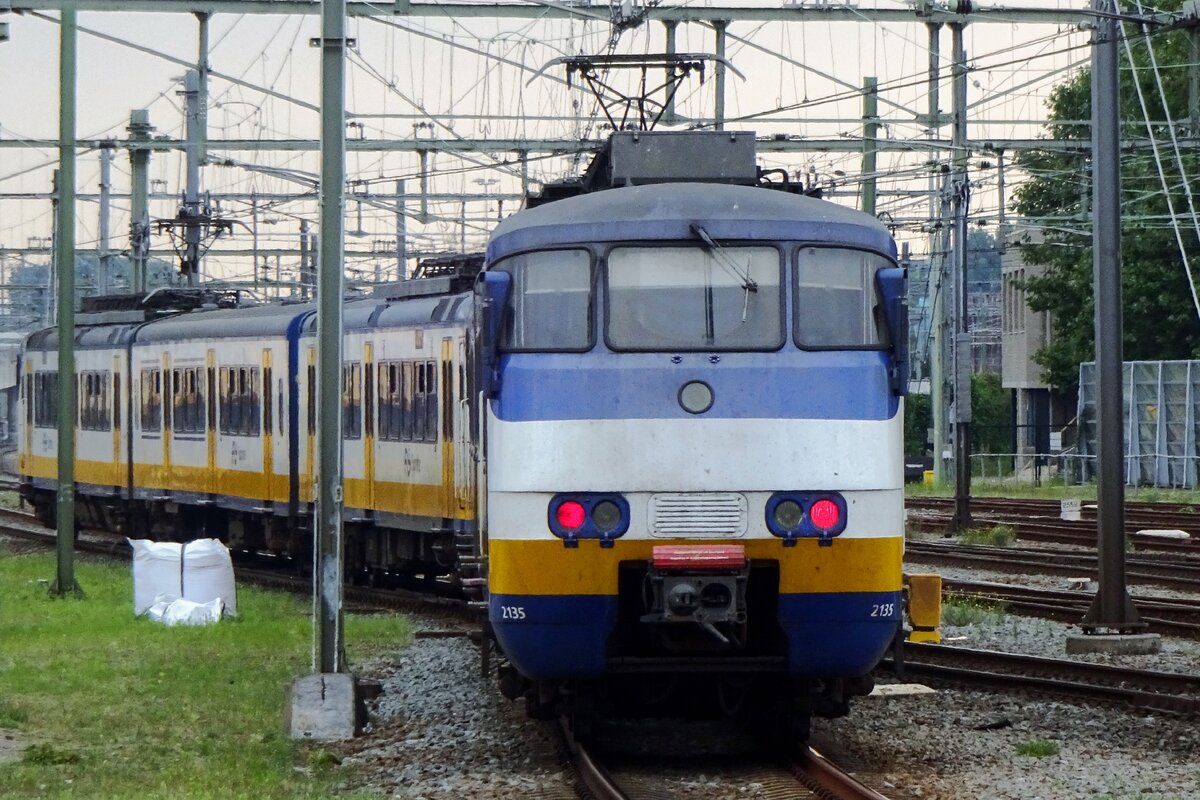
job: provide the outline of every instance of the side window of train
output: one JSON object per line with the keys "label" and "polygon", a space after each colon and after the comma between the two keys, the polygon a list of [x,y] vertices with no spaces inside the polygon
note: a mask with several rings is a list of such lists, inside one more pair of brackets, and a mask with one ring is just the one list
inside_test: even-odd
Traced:
{"label": "side window of train", "polygon": [[377,404],[378,408],[378,438],[383,441],[399,441],[402,437],[402,394],[400,385],[401,367],[399,362],[385,361],[377,364],[378,378]]}
{"label": "side window of train", "polygon": [[162,389],[161,372],[158,368],[141,369],[140,378],[140,425],[143,433],[153,432],[158,433],[162,427]]}
{"label": "side window of train", "polygon": [[220,433],[224,435],[257,437],[260,433],[261,413],[261,399],[259,393],[260,368],[256,366],[227,366],[220,369],[219,387]]}
{"label": "side window of train", "polygon": [[801,247],[797,254],[795,289],[795,338],[798,346],[815,349],[874,349],[886,345],[886,329],[882,328],[875,312],[879,303],[875,281],[876,271],[893,265],[891,261],[880,255],[864,251],[839,248]]}
{"label": "side window of train", "polygon": [[429,361],[425,363],[426,379],[426,412],[425,441],[436,442],[438,439],[438,421],[439,413],[438,390],[438,377],[437,362]]}
{"label": "side window of train", "polygon": [[171,375],[172,413],[172,428],[177,433],[192,434],[205,432],[205,396],[203,383],[204,373],[202,367],[174,368]]}
{"label": "side window of train", "polygon": [[343,364],[342,388],[343,434],[345,439],[359,439],[362,433],[361,424],[361,364],[356,361]]}
{"label": "side window of train", "polygon": [[414,362],[407,361],[402,364],[401,439],[408,441],[412,441],[414,437],[413,411],[414,407]]}
{"label": "side window of train", "polygon": [[592,271],[590,254],[585,250],[556,250],[517,255],[500,261],[496,268],[512,275],[512,291],[499,346],[509,351],[561,351],[574,352],[588,350],[592,345]]}
{"label": "side window of train", "polygon": [[109,372],[85,371],[78,374],[78,391],[80,414],[79,420],[81,429],[92,431],[106,431],[111,429],[109,413]]}
{"label": "side window of train", "polygon": [[58,377],[57,372],[41,371],[34,373],[34,427],[52,428],[58,425],[58,409],[57,405]]}

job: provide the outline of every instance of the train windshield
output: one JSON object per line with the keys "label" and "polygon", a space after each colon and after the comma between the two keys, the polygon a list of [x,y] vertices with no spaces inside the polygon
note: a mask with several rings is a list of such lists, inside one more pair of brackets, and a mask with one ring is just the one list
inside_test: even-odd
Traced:
{"label": "train windshield", "polygon": [[503,260],[494,268],[512,275],[512,290],[500,342],[501,349],[509,351],[581,351],[591,348],[591,260],[587,250],[558,250],[522,254]]}
{"label": "train windshield", "polygon": [[881,348],[887,343],[886,324],[880,307],[874,278],[877,271],[893,265],[891,261],[878,254],[858,250],[806,247],[799,250],[797,260],[795,335],[797,344],[804,348],[823,349]]}
{"label": "train windshield", "polygon": [[781,261],[779,251],[772,247],[710,246],[626,247],[612,249],[607,263],[607,342],[613,349],[650,351],[675,350],[774,350],[783,345],[784,329],[781,295]]}

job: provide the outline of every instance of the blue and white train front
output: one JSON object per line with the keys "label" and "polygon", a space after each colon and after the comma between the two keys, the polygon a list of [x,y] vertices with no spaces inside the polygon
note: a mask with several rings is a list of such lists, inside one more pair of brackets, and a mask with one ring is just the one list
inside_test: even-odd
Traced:
{"label": "blue and white train front", "polygon": [[902,534],[902,390],[904,325],[902,277],[888,232],[869,217],[813,199],[746,187],[704,185],[621,188],[520,213],[499,226],[479,290],[489,296],[496,347],[486,369],[489,618],[505,655],[527,686],[554,686],[624,673],[765,672],[816,682],[855,680],[869,673],[892,640],[900,618]]}

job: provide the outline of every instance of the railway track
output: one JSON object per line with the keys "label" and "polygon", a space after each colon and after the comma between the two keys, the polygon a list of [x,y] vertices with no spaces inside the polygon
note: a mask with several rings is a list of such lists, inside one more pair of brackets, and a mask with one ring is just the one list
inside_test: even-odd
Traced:
{"label": "railway track", "polygon": [[[716,772],[733,794],[718,794],[713,796],[736,796],[741,790],[733,787],[755,786],[755,796],[769,800],[788,800],[806,798],[825,800],[889,800],[886,796],[863,784],[812,748],[806,747],[790,757],[782,758],[776,763],[743,763],[737,760],[715,764],[710,756],[698,770],[707,773]],[[672,759],[649,755],[645,759],[611,758],[573,739],[567,722],[560,720],[559,729],[575,775],[580,796],[594,800],[672,800],[680,795],[679,784],[670,777]],[[696,757],[691,757],[686,767],[696,771]]]}
{"label": "railway track", "polygon": [[[1080,621],[1093,600],[1093,592],[1048,589],[981,581],[942,580],[943,594],[1002,604],[1005,609],[1025,615],[1071,623]],[[1200,639],[1200,605],[1193,601],[1180,600],[1133,594],[1132,598],[1142,621],[1148,624],[1150,632],[1181,637]]]}
{"label": "railway track", "polygon": [[[370,611],[378,610],[434,612],[445,618],[449,635],[467,635],[473,631],[461,626],[474,625],[474,632],[478,632],[479,612],[471,608],[464,598],[452,596],[450,586],[441,586],[434,592],[392,587],[378,588],[347,584],[344,589],[344,597],[351,610]],[[238,583],[297,593],[310,593],[312,589],[311,575],[300,574],[293,563],[269,568],[256,568],[253,564],[272,560],[261,557],[242,558],[235,552],[235,577]],[[0,534],[52,548],[56,541],[56,532],[43,527],[31,514],[0,508]],[[77,537],[75,550],[114,558],[129,559],[132,552],[125,537],[105,532],[84,531]]]}
{"label": "railway track", "polygon": [[[1011,498],[972,498],[972,516],[976,524],[1000,524],[1011,525],[1020,539],[1043,542],[1095,547],[1097,513],[1094,505],[1085,504],[1080,521],[1067,521],[1060,519],[1060,501]],[[1200,505],[1188,504],[1127,503],[1125,518],[1126,535],[1132,537],[1136,548],[1200,556]],[[953,516],[953,498],[909,497],[906,501],[909,525],[920,530],[944,530]],[[1140,530],[1181,530],[1191,535],[1190,539],[1179,540],[1137,535]]]}
{"label": "railway track", "polygon": [[[1039,548],[1008,548],[960,545],[952,542],[931,542],[909,541],[905,545],[905,562],[991,569],[995,571],[1094,578],[1097,572],[1097,559],[1094,552]],[[1160,554],[1140,554],[1126,557],[1126,573],[1129,584],[1154,585],[1185,591],[1200,591],[1200,559],[1188,559]]]}
{"label": "railway track", "polygon": [[[1143,712],[1166,713],[1192,718],[1200,716],[1200,675],[1193,675],[1131,669],[1067,659],[1053,659],[941,645],[907,643],[904,647],[902,674],[906,677],[916,677],[928,682],[976,687],[983,686],[1009,691],[1022,691]],[[895,669],[895,663],[886,658],[880,669]]]}

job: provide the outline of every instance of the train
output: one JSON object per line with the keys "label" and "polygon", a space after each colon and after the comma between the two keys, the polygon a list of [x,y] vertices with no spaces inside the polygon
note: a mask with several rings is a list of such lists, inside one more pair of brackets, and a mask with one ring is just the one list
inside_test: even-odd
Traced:
{"label": "train", "polygon": [[[549,185],[494,229],[482,258],[456,258],[418,278],[346,300],[341,409],[345,452],[345,573],[372,585],[407,579],[452,585],[486,611],[485,632],[499,655],[499,689],[535,716],[567,714],[582,731],[602,712],[652,714],[682,707],[725,715],[768,714],[785,736],[804,738],[811,717],[845,715],[852,697],[871,691],[873,670],[896,636],[902,615],[903,409],[907,370],[906,277],[888,229],[872,216],[805,194],[805,187],[758,166],[752,132],[616,132],[580,178]],[[182,539],[216,535],[234,548],[307,560],[312,553],[316,343],[313,303],[246,305],[233,292],[171,290],[90,307],[77,316],[77,523],[139,535]],[[21,363],[20,493],[48,523],[55,512],[56,329],[30,335]]]}

